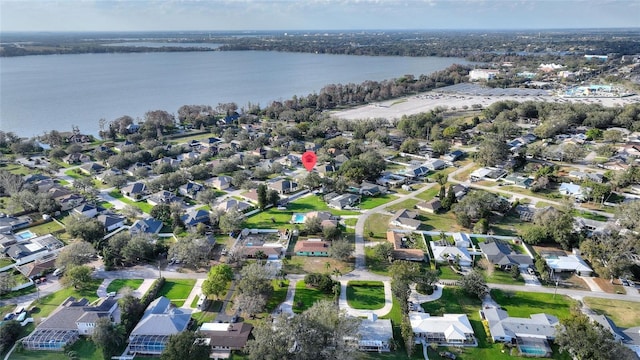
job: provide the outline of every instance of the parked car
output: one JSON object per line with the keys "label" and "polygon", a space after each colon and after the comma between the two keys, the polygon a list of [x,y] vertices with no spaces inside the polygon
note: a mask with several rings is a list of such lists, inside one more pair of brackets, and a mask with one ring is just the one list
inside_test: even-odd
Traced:
{"label": "parked car", "polygon": [[3,320],[6,321],[13,319],[13,317],[16,315],[13,313],[9,313],[4,316]]}
{"label": "parked car", "polygon": [[630,285],[628,281],[625,279],[620,279],[620,283],[621,282],[623,286],[628,286]]}

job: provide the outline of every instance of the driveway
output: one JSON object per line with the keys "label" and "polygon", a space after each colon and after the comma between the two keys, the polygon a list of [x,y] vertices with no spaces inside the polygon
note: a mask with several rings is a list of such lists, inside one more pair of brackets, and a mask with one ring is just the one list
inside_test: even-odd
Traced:
{"label": "driveway", "polygon": [[537,277],[534,275],[529,274],[527,271],[521,269],[520,273],[525,283],[525,286],[542,286]]}

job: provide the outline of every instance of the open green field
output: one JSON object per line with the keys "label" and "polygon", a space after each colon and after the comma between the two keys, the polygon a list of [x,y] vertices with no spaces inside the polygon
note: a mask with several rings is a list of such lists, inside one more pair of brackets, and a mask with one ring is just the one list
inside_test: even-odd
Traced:
{"label": "open green field", "polygon": [[97,290],[102,281],[101,279],[93,279],[86,289],[79,291],[71,287],[63,289],[34,301],[32,305],[32,312],[35,321],[39,322],[42,318],[46,317],[62,303],[66,299],[71,296],[75,297],[76,299],[85,298],[91,302],[97,299]]}
{"label": "open green field", "polygon": [[449,211],[445,213],[431,214],[425,214],[426,220],[422,222],[422,229],[430,231],[452,231],[450,232],[468,231],[468,229],[463,228],[457,223],[455,215],[453,211]]}
{"label": "open green field", "polygon": [[143,279],[114,279],[108,286],[106,290],[108,292],[117,292],[126,287],[134,290],[138,289],[143,282]]}
{"label": "open green field", "polygon": [[[464,291],[456,287],[445,287],[441,299],[433,302],[422,303],[422,306],[426,312],[436,316],[440,316],[445,313],[465,313],[468,317],[478,341],[478,348],[455,348],[439,347],[438,350],[444,349],[456,354],[458,359],[465,360],[485,360],[528,359],[525,357],[511,356],[508,351],[503,353],[500,344],[490,343],[487,339],[487,335],[480,318],[479,311],[482,302],[477,298],[468,296]],[[549,302],[543,310],[537,309],[530,313],[542,312],[543,311],[551,314],[555,305]],[[554,347],[553,359],[568,360],[571,358],[566,354],[559,354]],[[506,309],[511,316],[523,316],[523,312],[513,307]],[[534,303],[538,299],[535,295],[531,297],[527,297],[528,293],[524,293],[525,296],[518,298],[529,303]],[[430,359],[442,359],[434,352],[429,352]],[[500,301],[496,301],[501,305],[504,305]],[[511,312],[511,308],[513,308],[514,313]]]}
{"label": "open green field", "polygon": [[160,296],[164,296],[170,299],[172,303],[179,307],[183,305],[190,293],[195,284],[196,280],[194,279],[167,279],[157,295]]}
{"label": "open green field", "polygon": [[274,311],[286,298],[287,291],[289,286],[289,280],[277,280],[273,279],[272,283],[274,290],[267,302],[265,309],[265,313],[270,313]]}
{"label": "open green field", "polygon": [[368,239],[374,238],[375,239],[386,239],[386,234],[391,216],[377,213],[373,213],[366,220],[364,226],[364,237]]}
{"label": "open green field", "polygon": [[543,312],[557,317],[560,319],[568,318],[570,315],[570,307],[577,302],[563,295],[557,295],[545,293],[525,292],[510,292],[493,289],[490,294],[494,300],[513,317],[529,317],[530,315]]}
{"label": "open green field", "polygon": [[396,199],[398,199],[396,197],[390,194],[380,195],[382,196],[372,197],[367,197],[358,205],[362,209],[372,209]]}
{"label": "open green field", "polygon": [[[12,360],[34,360],[38,359],[49,360],[68,360],[69,356],[64,351],[60,352],[54,351],[33,351],[23,350],[19,352],[13,352],[9,359]],[[102,351],[96,347],[92,341],[81,338],[71,346],[70,351],[74,351],[76,354],[78,359],[87,360],[102,360],[103,358]]]}
{"label": "open green field", "polygon": [[635,302],[589,297],[585,297],[583,301],[591,309],[598,314],[605,315],[611,318],[618,327],[626,328],[640,326],[640,303]]}
{"label": "open green field", "polygon": [[131,205],[138,208],[145,213],[148,214],[150,213],[153,206],[145,201],[141,201],[139,202],[133,201],[123,196],[119,191],[115,190],[110,192],[109,191],[109,195],[129,205]]}
{"label": "open green field", "polygon": [[381,309],[385,305],[384,284],[379,281],[349,281],[347,287],[347,301],[350,307],[355,309],[374,310]]}
{"label": "open green field", "polygon": [[296,291],[294,296],[293,307],[293,311],[296,313],[301,313],[311,307],[316,302],[322,300],[333,300],[333,294],[327,294],[313,288],[307,287],[305,282],[301,280],[296,283]]}

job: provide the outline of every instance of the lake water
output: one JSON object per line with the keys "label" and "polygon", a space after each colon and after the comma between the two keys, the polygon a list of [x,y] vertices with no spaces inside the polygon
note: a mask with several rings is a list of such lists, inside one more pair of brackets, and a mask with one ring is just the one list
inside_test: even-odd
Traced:
{"label": "lake water", "polygon": [[160,109],[175,113],[184,104],[202,104],[214,106],[220,103],[235,102],[241,107],[250,102],[266,106],[272,101],[290,99],[293,95],[304,96],[319,91],[323,86],[333,83],[358,83],[368,80],[381,80],[400,77],[405,74],[427,74],[443,69],[455,63],[466,64],[464,59],[455,58],[377,57],[248,51],[236,52],[200,52],[54,55],[0,58],[0,130],[14,132],[22,136],[38,135],[50,130],[70,131],[77,124],[83,133],[98,134],[98,119],[112,120],[124,114],[141,119],[146,111]]}

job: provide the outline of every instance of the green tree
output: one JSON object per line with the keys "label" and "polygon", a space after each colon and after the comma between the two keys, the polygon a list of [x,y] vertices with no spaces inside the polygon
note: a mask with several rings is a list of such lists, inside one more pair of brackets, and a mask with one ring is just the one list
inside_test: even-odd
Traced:
{"label": "green tree", "polygon": [[312,217],[307,217],[305,220],[304,227],[305,231],[309,234],[316,234],[321,232],[322,230],[321,220],[318,216],[314,216]]}
{"label": "green tree", "polygon": [[588,130],[587,130],[585,134],[589,140],[597,140],[603,137],[603,131],[597,128],[592,128]]}
{"label": "green tree", "polygon": [[486,281],[481,273],[475,270],[470,272],[466,275],[462,277],[460,281],[460,285],[464,291],[471,295],[474,295],[481,299],[487,294],[488,294],[489,290],[487,286]]}
{"label": "green tree", "polygon": [[224,264],[221,264],[211,267],[206,280],[202,283],[202,290],[204,294],[208,296],[213,294],[218,300],[222,293],[226,290],[229,283],[233,278],[233,271],[230,266]]}
{"label": "green tree", "polygon": [[628,348],[619,342],[615,341],[611,332],[598,323],[590,321],[588,317],[575,308],[571,315],[561,320],[561,325],[557,330],[555,342],[559,347],[562,352],[568,352],[574,359],[581,360],[599,359],[606,360],[626,360],[637,359],[634,353]]}
{"label": "green tree", "polygon": [[234,207],[227,212],[220,216],[219,225],[220,229],[225,233],[229,233],[233,231],[241,230],[244,226],[244,215]]}
{"label": "green tree", "polygon": [[401,145],[399,150],[402,152],[412,154],[418,154],[420,147],[418,141],[412,138],[407,138]]}
{"label": "green tree", "polygon": [[268,201],[267,190],[267,186],[264,184],[260,184],[257,188],[258,208],[259,206],[260,210],[264,210],[266,208]]}
{"label": "green tree", "polygon": [[450,142],[443,140],[435,140],[431,142],[431,147],[434,152],[438,154],[445,154],[450,150],[451,146]]}
{"label": "green tree", "polygon": [[82,290],[87,288],[91,286],[92,278],[92,269],[87,266],[82,265],[80,266],[76,266],[66,270],[62,279],[61,280],[62,284],[66,286],[72,286],[78,290]]}
{"label": "green tree", "polygon": [[154,248],[153,241],[148,235],[141,234],[132,237],[120,251],[121,256],[124,262],[130,264],[137,264],[140,262],[147,262],[152,260]]}
{"label": "green tree", "polygon": [[394,248],[392,243],[385,241],[380,243],[379,243],[373,248],[374,252],[374,256],[378,259],[382,261],[386,261],[390,263],[394,262],[393,261],[393,254]]}
{"label": "green tree", "polygon": [[56,267],[69,267],[86,264],[92,260],[96,255],[96,251],[91,243],[83,241],[76,241],[64,247],[59,253],[55,261]]}
{"label": "green tree", "polygon": [[116,327],[108,317],[104,317],[97,320],[91,338],[94,343],[101,349],[105,360],[109,360],[113,356],[118,355],[125,340],[124,335],[120,328]]}
{"label": "green tree", "polygon": [[478,151],[475,156],[477,162],[484,166],[493,166],[497,165],[506,160],[509,155],[509,149],[506,143],[498,138],[494,136],[487,136],[481,143],[478,148]]}
{"label": "green tree", "polygon": [[273,207],[277,207],[280,199],[280,197],[277,191],[275,190],[270,190],[268,193],[268,203],[272,205]]}
{"label": "green tree", "polygon": [[328,252],[330,257],[338,260],[347,261],[353,252],[354,250],[352,244],[348,241],[344,239],[340,239],[342,240],[337,240],[333,241],[330,247]]}
{"label": "green tree", "polygon": [[0,326],[0,353],[4,353],[10,349],[13,345],[20,335],[22,330],[20,323],[14,320],[12,320],[3,322]]}
{"label": "green tree", "polygon": [[184,331],[170,336],[165,348],[160,357],[161,360],[182,360],[186,359],[193,360],[205,360],[209,359],[211,348],[209,345],[199,340],[205,337],[192,331]]}
{"label": "green tree", "polygon": [[96,219],[89,219],[82,217],[71,216],[66,224],[66,230],[72,237],[81,239],[90,243],[99,244],[102,240],[105,234],[104,226]]}
{"label": "green tree", "polygon": [[169,258],[178,260],[187,266],[190,266],[196,268],[207,262],[210,258],[210,253],[213,247],[206,237],[198,236],[192,233],[191,235],[184,237],[173,243],[169,249]]}

